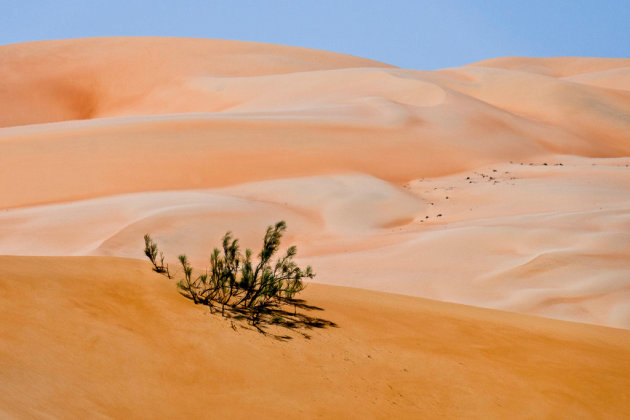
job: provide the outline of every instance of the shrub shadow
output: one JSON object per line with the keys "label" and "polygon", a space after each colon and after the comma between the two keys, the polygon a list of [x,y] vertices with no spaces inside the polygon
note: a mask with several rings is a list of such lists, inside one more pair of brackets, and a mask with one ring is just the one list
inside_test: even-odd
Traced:
{"label": "shrub shadow", "polygon": [[323,308],[307,304],[303,299],[284,299],[281,305],[276,305],[255,311],[240,307],[225,306],[223,310],[219,305],[208,305],[211,313],[221,315],[230,321],[232,327],[236,332],[238,328],[255,331],[279,341],[287,341],[295,338],[281,331],[296,333],[308,340],[312,336],[307,332],[314,329],[336,328],[340,327],[335,322],[319,317],[313,316],[305,312],[318,311],[323,311]]}

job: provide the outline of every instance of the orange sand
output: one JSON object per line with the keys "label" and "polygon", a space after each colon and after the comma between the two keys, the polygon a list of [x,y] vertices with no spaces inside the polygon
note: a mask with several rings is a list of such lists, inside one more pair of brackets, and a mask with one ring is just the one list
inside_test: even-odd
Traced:
{"label": "orange sand", "polygon": [[0,338],[0,402],[2,417],[30,417],[201,418],[312,418],[316,417],[355,418],[622,418],[630,409],[630,401],[624,391],[630,387],[630,331],[563,322],[389,294],[311,284],[304,293],[310,304],[326,308],[315,315],[337,323],[337,328],[307,330],[310,339],[298,337],[282,342],[242,328],[233,331],[228,320],[209,315],[206,307],[196,306],[175,292],[173,281],[152,272],[148,263],[125,259],[94,257],[56,258],[28,257],[0,257],[0,303],[2,307]]}
{"label": "orange sand", "polygon": [[[340,417],[621,418],[630,411],[630,402],[623,392],[630,382],[630,59],[505,57],[438,71],[408,70],[361,58],[315,50],[245,42],[168,38],[96,38],[0,45],[0,255],[0,276],[0,417],[172,417]],[[225,231],[232,230],[245,246],[258,248],[265,226],[286,219],[289,229],[284,245],[297,244],[301,263],[311,264],[319,275],[304,296],[341,327],[312,331],[312,338],[279,342],[246,330],[233,331],[227,322],[182,299],[169,282],[141,263],[144,233],[151,232],[173,266],[177,254],[185,252],[196,266],[203,265]],[[495,309],[491,310],[421,299],[427,298]],[[529,315],[593,324],[568,323]]]}

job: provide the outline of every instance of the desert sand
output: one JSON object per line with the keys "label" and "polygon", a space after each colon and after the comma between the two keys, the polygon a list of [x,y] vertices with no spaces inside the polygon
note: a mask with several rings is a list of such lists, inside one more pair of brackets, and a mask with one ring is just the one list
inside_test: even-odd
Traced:
{"label": "desert sand", "polygon": [[174,292],[172,281],[152,272],[148,263],[109,257],[1,257],[3,328],[0,338],[0,404],[4,417],[30,417],[199,418],[296,418],[314,417],[337,418],[549,418],[623,418],[630,408],[626,390],[630,385],[630,331],[557,321],[385,293],[313,284],[303,293],[311,305],[325,308],[316,315],[336,323],[337,327],[307,330],[310,337],[279,341],[239,326],[235,332],[226,319],[208,314],[207,307],[195,306]]}
{"label": "desert sand", "polygon": [[[2,408],[8,416],[82,416],[145,417],[155,409],[169,417],[205,415],[200,406],[211,406],[217,416],[244,416],[264,405],[262,415],[384,417],[450,416],[497,417],[617,417],[630,409],[628,398],[615,392],[628,388],[630,347],[630,59],[504,57],[437,71],[409,70],[353,56],[285,46],[218,40],[163,38],[95,38],[0,45],[0,256],[0,297],[9,309],[2,314]],[[312,265],[318,274],[304,296],[340,327],[323,329],[283,342],[238,327],[238,331],[178,295],[172,282],[156,275],[142,259],[143,235],[150,232],[174,267],[177,254],[186,253],[197,268],[203,266],[224,232],[231,229],[246,247],[258,248],[265,226],[282,219],[289,225],[285,245],[297,244],[299,263]],[[270,375],[273,386],[260,390]]]}

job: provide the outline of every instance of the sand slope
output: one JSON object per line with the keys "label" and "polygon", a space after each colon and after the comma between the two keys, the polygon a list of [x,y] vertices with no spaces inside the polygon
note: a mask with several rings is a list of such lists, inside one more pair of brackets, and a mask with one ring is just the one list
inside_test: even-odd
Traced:
{"label": "sand slope", "polygon": [[[173,264],[177,254],[185,252],[197,266],[206,265],[209,252],[230,228],[246,247],[257,249],[265,228],[271,221],[282,219],[290,224],[286,244],[299,244],[301,260],[317,268],[319,282],[367,288],[626,328],[630,325],[628,281],[630,274],[628,261],[630,214],[630,172],[624,164],[608,162],[594,166],[565,158],[563,166],[509,164],[449,177],[411,181],[404,189],[366,175],[326,176],[266,181],[213,190],[143,193],[101,198],[71,203],[15,209],[0,213],[0,247],[8,254],[35,255],[113,255],[142,258],[143,234],[150,231]],[[544,201],[538,200],[539,194],[551,195]]]}
{"label": "sand slope", "polygon": [[[388,65],[361,58],[315,50],[257,43],[217,40],[139,37],[133,38],[109,37],[81,41],[73,40],[44,41],[2,46],[0,50],[0,59],[3,63],[2,74],[2,96],[13,101],[0,100],[0,126],[21,125],[46,122],[92,118],[114,115],[137,115],[174,112],[214,111],[216,106],[185,90],[187,79],[201,76],[226,77],[247,77],[352,67],[389,67]],[[173,105],[173,95],[187,94]]]}
{"label": "sand slope", "polygon": [[[2,176],[2,207],[9,207],[138,191],[209,187],[266,178],[336,172],[359,171],[395,182],[471,169],[486,163],[557,153],[607,157],[630,155],[628,140],[630,97],[627,91],[589,86],[550,76],[490,67],[471,66],[435,72],[395,69],[379,63],[348,56],[280,46],[208,40],[134,38],[91,39],[20,44],[0,47],[5,66],[0,70],[3,127],[18,126],[0,131],[4,159],[3,172],[19,180],[17,184]],[[95,105],[78,99],[78,110],[67,111],[58,101],[71,99],[73,90],[85,91]],[[626,67],[628,61],[620,59],[589,66],[596,70]],[[562,64],[584,70],[580,60]],[[89,119],[89,121],[42,124],[36,123]],[[46,93],[49,88],[56,93],[51,99]],[[565,69],[560,75],[575,73]]]}
{"label": "sand slope", "polygon": [[142,258],[142,235],[150,231],[172,260],[183,251],[201,266],[224,232],[231,229],[246,245],[257,249],[264,227],[282,218],[289,224],[288,242],[298,245],[300,258],[317,269],[317,282],[372,289],[630,329],[630,92],[626,83],[629,59],[505,57],[433,72],[402,69],[357,57],[285,46],[213,40],[156,38],[94,38],[0,46],[0,238],[0,255],[91,255]]}
{"label": "sand slope", "polygon": [[282,342],[239,327],[235,332],[228,322],[176,294],[173,282],[152,272],[148,263],[133,260],[103,257],[54,258],[32,257],[0,257],[0,302],[2,306],[0,338],[0,403],[3,417],[24,417],[209,418],[281,417],[408,418],[428,417],[505,418],[622,418],[630,409],[630,401],[622,391],[630,387],[629,331],[555,321],[395,295],[311,284],[305,293],[309,303],[326,309],[315,314],[338,324],[337,328],[308,330],[309,340],[291,332],[293,339]]}

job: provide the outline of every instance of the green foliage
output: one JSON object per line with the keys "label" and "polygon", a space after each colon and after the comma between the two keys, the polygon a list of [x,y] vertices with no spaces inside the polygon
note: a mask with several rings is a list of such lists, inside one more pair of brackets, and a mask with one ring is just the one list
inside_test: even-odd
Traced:
{"label": "green foliage", "polygon": [[199,303],[200,301],[195,283],[191,280],[192,274],[192,268],[189,263],[187,259],[186,255],[183,254],[178,256],[178,259],[183,268],[184,278],[177,283],[178,288],[184,292],[186,296],[193,300],[195,303]]}
{"label": "green foliage", "polygon": [[[288,248],[285,254],[273,262],[273,258],[278,252],[282,236],[286,230],[286,223],[281,221],[267,228],[257,263],[252,260],[252,252],[249,248],[241,255],[238,239],[233,238],[231,232],[227,232],[223,237],[221,249],[215,248],[210,256],[210,264],[204,273],[194,277],[192,268],[185,255],[179,255],[179,261],[183,270],[184,277],[177,284],[182,294],[197,303],[204,304],[213,308],[215,304],[221,307],[221,313],[225,314],[226,305],[248,313],[253,324],[257,323],[262,314],[285,303],[291,303],[294,296],[305,288],[304,279],[312,279],[315,275],[309,265],[303,270],[293,260],[298,251],[295,246]],[[145,234],[145,253],[154,265],[156,272],[168,273],[168,268],[163,272],[163,256],[160,252],[161,261],[157,263],[158,246]]]}
{"label": "green foliage", "polygon": [[[145,246],[144,253],[150,260],[154,267],[154,271],[167,275],[167,277],[171,278],[171,276],[167,265],[164,264],[164,256],[162,252],[158,250],[157,244],[153,241],[149,234],[144,235]],[[159,258],[160,258],[158,263],[158,251],[159,253]]]}

